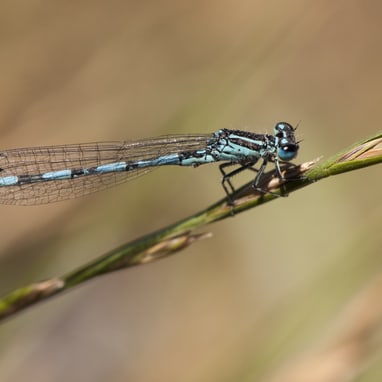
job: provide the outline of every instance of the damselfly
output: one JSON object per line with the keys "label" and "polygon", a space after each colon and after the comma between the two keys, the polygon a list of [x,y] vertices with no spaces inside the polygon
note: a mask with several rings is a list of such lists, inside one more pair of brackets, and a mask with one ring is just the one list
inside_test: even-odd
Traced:
{"label": "damselfly", "polygon": [[[129,142],[104,142],[15,149],[0,151],[0,203],[7,204],[32,205],[55,202],[85,195],[142,175],[160,166],[171,165],[196,167],[203,164],[219,162],[223,162],[219,167],[222,174],[222,185],[230,201],[234,188],[231,182],[231,177],[246,169],[251,169],[257,172],[252,185],[256,188],[268,162],[274,162],[278,177],[282,178],[279,162],[286,162],[296,158],[299,147],[294,135],[295,129],[289,124],[284,122],[275,124],[274,135],[266,134],[259,134],[245,131],[222,129],[212,134],[166,136]],[[232,165],[240,165],[234,170],[226,173],[226,168]],[[260,158],[262,162],[258,170],[253,167]]]}

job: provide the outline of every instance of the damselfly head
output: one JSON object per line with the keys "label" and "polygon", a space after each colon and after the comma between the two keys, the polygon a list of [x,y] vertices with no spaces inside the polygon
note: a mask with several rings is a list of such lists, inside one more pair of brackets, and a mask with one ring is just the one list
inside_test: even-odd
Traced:
{"label": "damselfly head", "polygon": [[283,161],[289,161],[295,158],[298,152],[299,146],[295,138],[295,128],[288,123],[284,122],[280,122],[276,124],[274,130],[274,134],[276,139],[277,153],[278,157]]}

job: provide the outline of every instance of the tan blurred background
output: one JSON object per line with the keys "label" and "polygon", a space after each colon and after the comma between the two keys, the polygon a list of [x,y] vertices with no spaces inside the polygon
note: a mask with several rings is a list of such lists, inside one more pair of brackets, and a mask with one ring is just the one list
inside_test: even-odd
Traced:
{"label": "tan blurred background", "polygon": [[[106,276],[22,313],[0,327],[0,381],[184,381],[253,381],[262,380],[295,381],[382,381],[380,338],[382,303],[381,270],[381,179],[379,166],[322,181],[291,196],[209,227],[214,236],[173,257],[150,265]],[[362,138],[381,130],[382,66],[382,7],[378,1],[146,1],[28,1],[3,1],[0,6],[0,148],[106,140],[136,139],[170,133],[212,132],[223,127],[271,132],[275,122],[283,120],[299,125],[298,135],[303,141],[298,162],[331,155]],[[25,284],[67,272],[121,244],[198,211],[222,197],[218,167],[213,165],[196,169],[164,168],[130,183],[93,196],[52,205],[32,207],[0,206],[0,294]]]}

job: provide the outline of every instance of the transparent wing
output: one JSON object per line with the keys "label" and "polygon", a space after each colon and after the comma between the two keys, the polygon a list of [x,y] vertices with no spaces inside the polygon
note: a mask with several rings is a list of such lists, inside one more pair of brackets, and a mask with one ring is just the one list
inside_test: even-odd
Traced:
{"label": "transparent wing", "polygon": [[[206,135],[184,135],[166,136],[131,142],[104,142],[15,149],[0,151],[0,178],[11,176],[34,175],[42,174],[52,171],[92,168],[101,165],[124,161],[134,162],[141,160],[149,160],[161,156],[186,151],[191,151],[203,149],[211,138],[211,134]],[[0,203],[5,204],[32,205],[55,202],[71,198],[75,198],[101,190],[122,182],[138,177],[154,169],[151,167],[127,171],[81,176],[71,179],[54,180],[18,185],[0,186]]]}

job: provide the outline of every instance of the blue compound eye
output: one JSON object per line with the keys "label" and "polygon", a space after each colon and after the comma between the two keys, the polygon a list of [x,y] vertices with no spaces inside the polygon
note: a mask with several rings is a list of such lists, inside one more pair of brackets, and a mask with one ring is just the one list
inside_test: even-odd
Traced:
{"label": "blue compound eye", "polygon": [[279,146],[277,153],[278,153],[278,157],[283,161],[289,161],[293,159],[297,156],[298,149],[298,145],[294,144],[286,144],[280,147]]}

